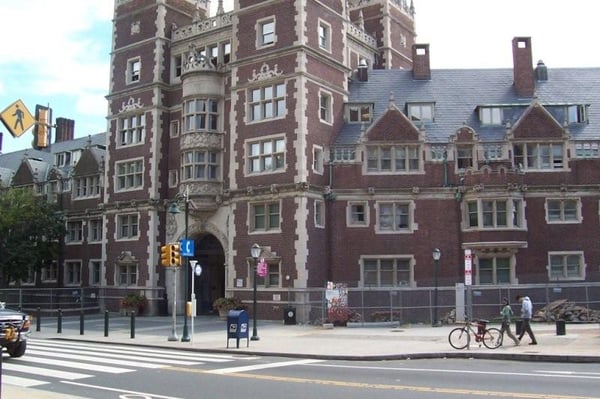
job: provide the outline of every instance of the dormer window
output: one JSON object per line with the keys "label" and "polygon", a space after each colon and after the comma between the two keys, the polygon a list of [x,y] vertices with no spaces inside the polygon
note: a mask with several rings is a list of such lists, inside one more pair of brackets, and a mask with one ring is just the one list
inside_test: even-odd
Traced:
{"label": "dormer window", "polygon": [[587,112],[587,107],[584,105],[571,105],[567,107],[567,111],[566,115],[568,124],[579,123],[588,123]]}
{"label": "dormer window", "polygon": [[347,121],[350,123],[361,123],[365,122],[366,123],[371,122],[372,118],[372,104],[348,104],[347,107]]}
{"label": "dormer window", "polygon": [[407,103],[407,115],[411,121],[416,122],[434,122],[434,103]]}
{"label": "dormer window", "polygon": [[502,108],[498,107],[479,107],[479,117],[481,125],[494,125],[498,126],[503,124],[503,115]]}

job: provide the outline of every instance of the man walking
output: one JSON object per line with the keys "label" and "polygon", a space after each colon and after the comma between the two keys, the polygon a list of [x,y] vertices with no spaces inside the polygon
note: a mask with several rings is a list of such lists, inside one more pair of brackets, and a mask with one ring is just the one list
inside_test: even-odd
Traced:
{"label": "man walking", "polygon": [[533,307],[530,298],[526,296],[517,295],[516,300],[521,303],[522,328],[518,338],[520,342],[526,331],[531,340],[530,345],[538,345],[534,335],[530,325],[531,317],[532,319]]}

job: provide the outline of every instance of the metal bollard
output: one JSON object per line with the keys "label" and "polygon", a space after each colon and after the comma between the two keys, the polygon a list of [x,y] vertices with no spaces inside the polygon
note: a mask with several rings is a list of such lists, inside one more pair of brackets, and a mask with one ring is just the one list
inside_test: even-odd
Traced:
{"label": "metal bollard", "polygon": [[108,310],[105,310],[104,323],[104,337],[108,337],[109,335],[109,314]]}
{"label": "metal bollard", "polygon": [[82,310],[80,313],[80,335],[84,335],[84,313]]}
{"label": "metal bollard", "polygon": [[58,313],[57,328],[57,333],[60,334],[62,333],[62,310],[60,309],[58,309]]}
{"label": "metal bollard", "polygon": [[131,339],[134,339],[135,337],[135,311],[131,311],[131,315],[130,330],[130,335]]}
{"label": "metal bollard", "polygon": [[36,331],[39,332],[41,331],[41,308],[39,307],[37,308],[36,317]]}

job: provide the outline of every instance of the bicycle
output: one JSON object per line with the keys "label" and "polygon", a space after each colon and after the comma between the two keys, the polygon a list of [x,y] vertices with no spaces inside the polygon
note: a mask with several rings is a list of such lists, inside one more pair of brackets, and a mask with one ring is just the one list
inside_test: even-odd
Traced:
{"label": "bicycle", "polygon": [[448,339],[451,346],[456,349],[463,349],[469,346],[471,342],[471,335],[475,337],[475,342],[479,343],[479,347],[483,343],[484,346],[490,349],[495,349],[502,345],[502,336],[501,331],[497,328],[487,328],[488,320],[479,320],[471,321],[467,319],[463,327],[458,327],[450,331]]}

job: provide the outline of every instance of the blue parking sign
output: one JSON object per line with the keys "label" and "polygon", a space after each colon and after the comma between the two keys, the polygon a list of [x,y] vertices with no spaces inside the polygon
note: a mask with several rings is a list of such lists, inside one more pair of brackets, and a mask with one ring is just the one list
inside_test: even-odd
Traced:
{"label": "blue parking sign", "polygon": [[189,240],[185,239],[180,241],[180,252],[181,256],[188,257],[193,257],[194,255],[194,240]]}

